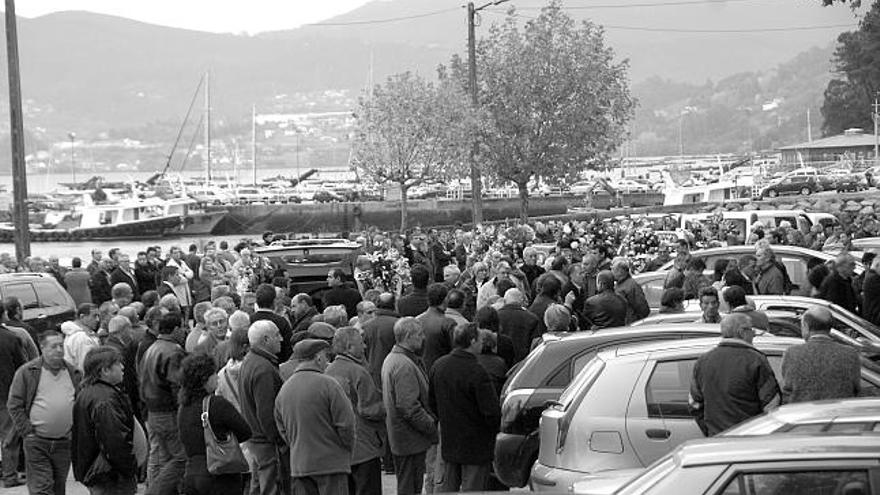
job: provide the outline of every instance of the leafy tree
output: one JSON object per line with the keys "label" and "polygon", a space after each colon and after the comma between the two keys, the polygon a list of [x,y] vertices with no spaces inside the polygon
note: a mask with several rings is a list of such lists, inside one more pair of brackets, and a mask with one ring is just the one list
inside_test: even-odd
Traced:
{"label": "leafy tree", "polygon": [[[624,138],[627,122],[634,113],[635,102],[629,92],[626,61],[615,63],[612,49],[605,46],[603,28],[589,22],[577,23],[562,10],[559,0],[552,0],[536,19],[530,20],[521,28],[514,10],[510,10],[504,24],[493,26],[477,46],[478,87],[481,123],[479,157],[482,167],[501,179],[515,183],[520,191],[522,221],[528,218],[529,181],[534,178],[560,179],[573,177],[582,170],[604,164]],[[460,58],[452,58],[452,73],[461,81],[466,73]]]}
{"label": "leafy tree", "polygon": [[385,83],[374,88],[372,94],[362,96],[355,111],[356,125],[353,147],[353,162],[378,183],[393,183],[399,186],[401,195],[401,231],[407,227],[407,190],[426,182],[453,177],[461,172],[468,150],[475,121],[471,107],[462,91],[455,84],[435,84],[409,72],[390,76]]}
{"label": "leafy tree", "polygon": [[859,30],[842,33],[838,38],[838,43],[834,55],[836,78],[830,81],[825,91],[825,97],[822,112],[824,118],[823,131],[825,135],[837,134],[850,127],[868,128],[872,126],[871,111],[871,103],[880,93],[880,3],[875,2],[860,22]]}

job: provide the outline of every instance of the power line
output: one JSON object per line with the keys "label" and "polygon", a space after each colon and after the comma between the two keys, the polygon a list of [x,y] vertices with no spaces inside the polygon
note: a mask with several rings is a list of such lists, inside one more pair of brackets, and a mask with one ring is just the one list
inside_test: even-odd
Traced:
{"label": "power line", "polygon": [[[605,4],[585,6],[566,6],[563,10],[581,10],[612,9],[641,8],[695,5],[723,5],[731,3],[753,2],[758,0],[681,0],[677,1],[662,2],[646,3],[620,4]],[[544,7],[518,7],[517,10],[539,10]]]}
{"label": "power line", "polygon": [[305,24],[304,26],[314,27],[329,26],[341,26],[360,25],[379,24],[423,18],[438,15],[454,11],[459,11],[461,7],[456,7],[419,14],[392,18],[359,21],[343,22],[324,22]]}
{"label": "power line", "polygon": [[[660,27],[628,26],[597,23],[604,28],[609,29],[613,29],[635,31],[658,32],[681,33],[719,34],[738,33],[786,32],[831,29],[857,28],[859,24],[845,24],[806,26],[755,28],[713,29],[664,28]],[[516,16],[532,20],[538,19],[537,17],[525,15],[517,13]],[[498,15],[506,15],[506,12],[486,10],[486,12]]]}

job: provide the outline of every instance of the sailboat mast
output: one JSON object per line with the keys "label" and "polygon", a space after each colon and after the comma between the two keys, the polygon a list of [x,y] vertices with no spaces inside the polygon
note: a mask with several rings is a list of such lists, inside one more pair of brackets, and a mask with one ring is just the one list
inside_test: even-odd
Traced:
{"label": "sailboat mast", "polygon": [[257,183],[257,153],[256,130],[256,108],[255,103],[252,108],[252,157],[253,179],[253,184],[256,185]]}
{"label": "sailboat mast", "polygon": [[211,112],[210,89],[210,71],[207,71],[205,78],[205,113],[206,117],[205,122],[205,131],[206,165],[206,178],[208,182],[212,182],[211,153]]}

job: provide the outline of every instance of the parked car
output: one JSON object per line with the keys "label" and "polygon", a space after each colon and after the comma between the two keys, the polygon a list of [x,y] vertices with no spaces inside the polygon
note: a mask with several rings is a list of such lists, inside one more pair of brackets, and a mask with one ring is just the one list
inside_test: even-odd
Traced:
{"label": "parked car", "polygon": [[720,333],[720,325],[680,324],[653,325],[649,328],[623,328],[567,334],[545,334],[541,343],[533,349],[527,357],[510,371],[501,394],[502,419],[500,431],[496,437],[494,465],[496,475],[506,486],[521,487],[528,483],[530,470],[538,455],[538,422],[547,401],[557,400],[564,389],[585,365],[602,349],[627,343],[714,336]]}
{"label": "parked car", "polygon": [[835,191],[840,192],[854,191],[856,192],[866,190],[868,187],[867,181],[864,175],[848,173],[850,174],[835,176]]}
{"label": "parked car", "polygon": [[[880,436],[872,434],[781,435],[768,442],[766,437],[717,437],[689,442],[676,448],[615,493],[621,495],[694,494],[754,495],[773,494],[879,494],[880,490],[875,481],[880,474]],[[575,493],[593,495],[593,491],[581,491],[581,486],[575,486]]]}
{"label": "parked car", "polygon": [[822,186],[819,181],[817,176],[811,176],[788,176],[770,183],[761,190],[760,195],[761,199],[777,197],[781,195],[799,194],[804,195],[808,195],[822,191]]}
{"label": "parked car", "polygon": [[20,301],[23,311],[22,321],[32,326],[37,333],[50,329],[60,329],[61,323],[74,319],[76,311],[75,302],[68,293],[52,275],[45,273],[5,273],[0,275],[0,298],[16,297]]}
{"label": "parked car", "polygon": [[[802,334],[801,328],[799,322],[799,313],[788,311],[768,311],[764,313],[768,316],[770,328],[769,333],[776,336],[801,338]],[[692,301],[695,303],[690,305],[685,312],[677,313],[668,313],[653,315],[643,319],[634,322],[629,326],[636,327],[669,324],[675,324],[694,323],[698,321],[702,314],[696,301]]]}
{"label": "parked car", "polygon": [[[777,259],[784,264],[794,287],[792,294],[806,296],[810,294],[812,287],[808,280],[808,265],[812,264],[814,259],[827,263],[833,261],[835,254],[820,252],[797,246],[781,245],[772,246]],[[634,275],[634,280],[641,286],[651,308],[659,308],[663,289],[663,285],[667,272],[672,269],[673,260],[664,265],[657,272],[646,272]],[[738,245],[695,251],[691,253],[692,257],[703,259],[706,264],[706,275],[713,275],[715,262],[720,259],[729,259],[734,258],[738,260],[747,254],[754,255],[755,251],[754,246]],[[864,271],[864,266],[857,260],[855,270],[858,275]]]}
{"label": "parked car", "polygon": [[[808,402],[784,405],[727,430],[715,438],[782,434],[812,434],[816,433],[837,434],[854,434],[873,430],[880,422],[880,398],[854,398]],[[631,480],[641,474],[645,470],[636,468],[598,472],[588,475],[574,485],[574,493],[588,493],[593,495],[614,493]]]}
{"label": "parked car", "polygon": [[[531,483],[533,488],[539,491],[567,491],[585,474],[604,470],[637,468],[649,465],[685,441],[704,437],[688,408],[689,387],[696,359],[718,345],[718,338],[706,338],[623,346],[601,352],[589,362],[556,402],[543,411],[540,423],[540,456],[532,469]],[[769,336],[757,336],[752,344],[766,356],[778,378],[783,352],[789,347],[804,340]],[[875,365],[865,360],[861,371],[863,393],[867,396],[876,395],[880,381]]]}

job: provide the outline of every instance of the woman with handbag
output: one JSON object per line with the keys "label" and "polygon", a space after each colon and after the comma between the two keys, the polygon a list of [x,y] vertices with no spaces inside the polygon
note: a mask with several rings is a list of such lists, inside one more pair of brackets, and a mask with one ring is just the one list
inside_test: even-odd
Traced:
{"label": "woman with handbag", "polygon": [[243,474],[249,470],[238,444],[250,438],[251,430],[234,406],[222,396],[214,395],[217,385],[216,365],[212,357],[205,354],[194,354],[183,360],[181,368],[181,384],[178,417],[180,436],[187,458],[184,480],[184,492],[189,495],[241,495],[243,488]]}

